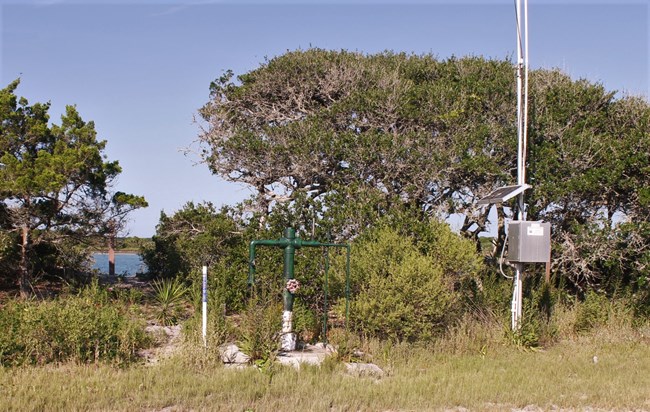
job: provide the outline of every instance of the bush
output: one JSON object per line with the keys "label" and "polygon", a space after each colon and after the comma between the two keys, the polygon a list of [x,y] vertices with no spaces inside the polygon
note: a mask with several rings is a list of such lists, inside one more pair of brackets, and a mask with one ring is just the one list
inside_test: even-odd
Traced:
{"label": "bush", "polygon": [[246,275],[248,268],[248,255],[247,246],[235,221],[225,208],[219,211],[210,203],[196,204],[189,202],[171,216],[162,213],[151,243],[144,246],[141,250],[142,257],[149,270],[148,276],[155,278],[177,278],[187,283],[201,282],[201,267],[208,264],[211,287],[219,287],[224,295],[228,310],[239,310],[246,290]]}
{"label": "bush", "polygon": [[573,329],[577,332],[587,332],[598,326],[603,325],[607,323],[610,310],[610,302],[605,295],[602,295],[592,291],[587,293],[584,301],[580,304],[577,315],[576,322]]}
{"label": "bush", "polygon": [[319,320],[318,313],[310,309],[302,299],[297,299],[294,301],[293,312],[293,329],[299,340],[306,342],[314,343],[316,339],[320,336],[322,325],[322,321]]}
{"label": "bush", "polygon": [[[230,327],[226,317],[225,310],[224,297],[220,290],[212,288],[208,290],[207,315],[207,336],[208,346],[213,348],[225,343],[231,338],[232,328]],[[185,342],[189,344],[203,346],[202,329],[202,289],[199,283],[193,285],[187,291],[192,295],[193,313],[183,324],[183,333],[185,338]]]}
{"label": "bush", "polygon": [[460,312],[459,294],[454,289],[454,285],[463,278],[476,276],[480,267],[478,256],[474,253],[474,245],[451,232],[448,226],[437,222],[429,222],[428,226],[420,224],[419,233],[411,236],[384,225],[368,234],[353,247],[352,270],[351,276],[355,295],[352,299],[350,317],[353,326],[359,331],[370,336],[395,340],[428,340],[440,334]]}
{"label": "bush", "polygon": [[187,287],[179,279],[173,278],[171,279],[162,279],[153,282],[154,299],[158,306],[156,316],[159,323],[164,326],[168,326],[177,323],[178,319],[182,314],[182,309],[181,305],[184,301],[184,298],[187,293]]}
{"label": "bush", "polygon": [[282,308],[278,303],[274,303],[270,301],[258,298],[254,298],[249,301],[248,306],[241,316],[238,332],[239,333],[238,344],[242,352],[249,356],[251,362],[260,365],[274,359],[280,348],[280,340],[282,325]]}
{"label": "bush", "polygon": [[148,344],[148,339],[141,325],[128,317],[126,306],[110,301],[106,292],[95,284],[78,295],[49,301],[9,301],[0,313],[0,328],[3,332],[0,336],[0,364],[7,366],[26,364],[44,364],[54,362],[74,361],[79,363],[98,362],[106,362],[120,365],[136,360],[136,351]]}

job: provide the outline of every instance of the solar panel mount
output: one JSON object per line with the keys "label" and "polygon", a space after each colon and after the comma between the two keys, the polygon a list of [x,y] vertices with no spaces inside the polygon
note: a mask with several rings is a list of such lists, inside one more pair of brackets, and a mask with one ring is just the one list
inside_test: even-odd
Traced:
{"label": "solar panel mount", "polygon": [[519,185],[504,186],[496,189],[491,192],[485,197],[479,200],[477,204],[481,205],[494,204],[503,203],[512,198],[522,193],[526,190],[533,187],[527,184],[523,184]]}

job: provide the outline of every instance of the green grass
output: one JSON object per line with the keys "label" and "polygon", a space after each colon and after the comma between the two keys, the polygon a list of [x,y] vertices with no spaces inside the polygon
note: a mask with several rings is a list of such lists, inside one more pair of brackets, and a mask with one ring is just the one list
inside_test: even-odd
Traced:
{"label": "green grass", "polygon": [[388,372],[388,376],[378,380],[349,376],[339,368],[304,367],[298,371],[282,367],[272,380],[255,369],[233,370],[219,366],[187,367],[182,358],[172,359],[154,366],[134,366],[126,369],[70,365],[0,369],[0,410],[154,410],[171,407],[181,410],[246,410],[263,411],[296,410],[324,411],[335,410],[436,410],[461,406],[473,410],[501,410],[535,405],[544,409],[556,407],[582,409],[587,407],[611,410],[650,409],[650,345],[642,339],[599,344],[587,338],[560,343],[545,351],[521,351],[505,346],[495,348],[483,353],[451,355],[405,345],[395,347],[382,360],[376,359]]}
{"label": "green grass", "polygon": [[[329,340],[342,349],[342,358],[350,359],[353,347],[365,352],[364,358],[377,364],[387,372],[383,379],[361,378],[346,374],[342,365],[332,358],[321,367],[304,367],[299,370],[281,367],[239,370],[226,369],[221,363],[215,347],[204,350],[200,336],[200,319],[197,315],[184,323],[185,337],[183,346],[172,357],[152,366],[104,361],[83,365],[83,358],[38,366],[0,367],[0,411],[47,410],[101,410],[134,411],[176,410],[293,411],[385,411],[460,410],[514,410],[531,406],[545,410],[561,408],[567,410],[650,410],[650,324],[634,318],[625,305],[607,305],[607,316],[600,316],[587,331],[574,327],[584,314],[582,304],[559,306],[553,313],[552,322],[557,329],[545,349],[525,349],[516,345],[499,318],[485,315],[481,317],[467,315],[447,331],[444,337],[428,344],[393,344],[351,336],[336,328],[330,329]],[[146,316],[137,296],[115,296],[96,285],[65,301],[42,302],[44,310],[55,304],[64,307],[78,301],[124,306],[131,315]],[[209,320],[211,332],[208,342],[232,341],[234,331],[246,327],[246,320],[241,318],[235,324],[213,311]],[[54,316],[67,321],[56,323],[69,332],[76,330],[69,316]],[[259,326],[264,323],[260,313],[248,320]],[[6,305],[0,313],[6,319],[13,319]]]}

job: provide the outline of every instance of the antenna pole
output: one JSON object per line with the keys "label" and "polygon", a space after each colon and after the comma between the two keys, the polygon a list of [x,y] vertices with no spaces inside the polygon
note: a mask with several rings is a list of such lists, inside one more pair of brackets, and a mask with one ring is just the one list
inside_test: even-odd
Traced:
{"label": "antenna pole", "polygon": [[[516,0],[517,42],[517,132],[518,139],[517,164],[517,179],[518,185],[525,185],[526,176],[527,124],[528,98],[528,0],[524,0],[524,12],[523,37],[522,35],[521,0]],[[512,314],[512,330],[517,331],[521,326],[523,296],[522,285],[524,264],[519,262],[515,264],[515,272],[511,310]],[[521,221],[526,220],[523,190],[517,197],[517,219]]]}

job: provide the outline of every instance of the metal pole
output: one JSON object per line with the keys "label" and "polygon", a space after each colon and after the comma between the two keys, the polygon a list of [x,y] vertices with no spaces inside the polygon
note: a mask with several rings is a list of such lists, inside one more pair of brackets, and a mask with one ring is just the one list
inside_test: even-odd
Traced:
{"label": "metal pole", "polygon": [[[294,228],[286,228],[284,232],[284,237],[276,240],[254,240],[250,242],[249,249],[249,284],[254,286],[255,280],[255,272],[256,246],[271,246],[282,247],[284,250],[284,270],[283,275],[285,283],[285,287],[283,291],[283,304],[282,333],[281,344],[282,350],[289,351],[295,350],[296,336],[292,329],[292,313],[294,298],[293,294],[286,288],[286,284],[294,278],[294,259],[296,249],[304,247],[347,247],[346,274],[346,328],[349,309],[349,296],[350,244],[321,243],[311,240],[303,240],[296,237]],[[329,260],[327,264],[329,267]]]}
{"label": "metal pole", "polygon": [[288,281],[294,278],[294,261],[296,245],[295,229],[291,228],[286,228],[284,234],[284,239],[288,242],[284,248],[284,281],[285,287],[283,291],[283,307],[284,305],[281,344],[282,350],[289,351],[294,351],[296,347],[296,336],[293,331],[292,322],[292,315],[294,296],[286,287]]}
{"label": "metal pole", "polygon": [[349,310],[350,286],[350,246],[348,243],[346,246],[346,286],[345,293],[346,297],[345,314],[345,325],[346,329],[348,328]]}
{"label": "metal pole", "polygon": [[521,20],[521,0],[517,0],[516,3],[517,38],[517,68],[516,72],[517,80],[517,135],[518,139],[517,148],[517,181],[518,185],[524,184],[522,171],[523,167],[522,163],[523,139],[523,129],[522,124],[523,120],[522,111],[522,72],[523,66],[522,47]]}
{"label": "metal pole", "polygon": [[207,311],[208,289],[207,267],[205,264],[202,268],[202,335],[203,339],[204,347],[207,347]]}
{"label": "metal pole", "polygon": [[[528,120],[528,95],[529,85],[528,76],[529,66],[528,43],[528,0],[524,0],[524,63],[523,61],[524,69],[524,79],[523,102],[523,120],[522,124],[523,128],[522,139],[523,137],[522,152],[522,184],[526,182],[526,169],[527,147],[527,142],[528,132],[527,128]],[[522,203],[523,201],[523,193],[522,195]]]}
{"label": "metal pole", "polygon": [[329,249],[325,247],[325,269],[324,292],[324,302],[323,325],[323,341],[326,345],[328,343],[327,334],[328,312],[328,284],[329,262]]}
{"label": "metal pole", "polygon": [[[522,40],[521,0],[516,0],[516,7],[517,33],[517,129],[518,141],[517,164],[517,179],[518,185],[525,185],[525,152],[527,144],[526,140],[527,134],[526,128],[527,118],[527,94],[528,82],[527,69],[528,53],[527,49],[528,41],[527,36],[528,32],[527,23],[527,0],[525,2],[524,40]],[[523,294],[522,287],[523,283],[524,267],[523,263],[516,263],[513,289],[512,312],[512,328],[514,332],[521,327]],[[517,201],[517,207],[518,211],[517,216],[518,220],[523,221],[526,219],[524,206],[524,192],[519,194]],[[525,79],[524,79],[526,91],[522,91],[522,72],[525,68]],[[522,54],[525,54],[525,61]]]}
{"label": "metal pole", "polygon": [[[286,228],[283,236],[288,240],[287,244],[284,248],[284,277],[285,285],[289,280],[294,279],[294,261],[296,245],[295,244],[295,230],[292,228]],[[285,288],[283,292],[283,297],[284,311],[292,311],[294,298],[292,293],[291,293]]]}
{"label": "metal pole", "polygon": [[252,286],[253,284],[254,286],[255,278],[255,273],[256,269],[255,265],[256,253],[256,246],[257,242],[256,241],[252,241],[250,242],[249,251],[249,269],[248,284]]}

